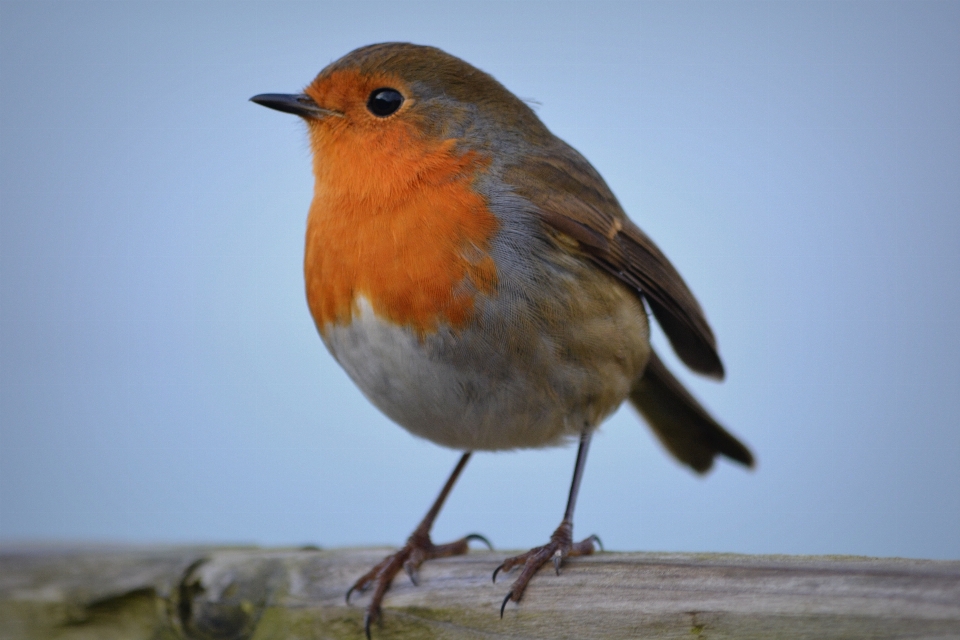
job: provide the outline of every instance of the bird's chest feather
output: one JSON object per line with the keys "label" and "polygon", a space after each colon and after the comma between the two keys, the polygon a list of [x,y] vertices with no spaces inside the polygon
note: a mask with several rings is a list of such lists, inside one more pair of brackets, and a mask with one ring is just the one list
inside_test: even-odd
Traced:
{"label": "bird's chest feather", "polygon": [[473,176],[484,167],[484,160],[474,153],[455,154],[452,140],[428,148],[400,132],[369,144],[336,144],[318,154],[317,183],[308,221],[304,265],[308,303],[320,333],[324,336],[331,326],[349,324],[357,314],[359,299],[366,299],[377,318],[424,336],[443,326],[461,327],[471,318],[476,295],[493,293],[498,273],[489,253],[490,241],[499,225],[481,196],[472,189]]}
{"label": "bird's chest feather", "polygon": [[[621,402],[645,360],[646,320],[637,298],[621,286],[611,286],[609,276],[575,259],[545,261],[532,255],[531,219],[496,218],[473,185],[486,163],[474,153],[456,155],[449,143],[400,162],[410,148],[398,143],[396,151],[371,164],[348,156],[359,147],[342,144],[319,156],[316,191],[308,222],[305,258],[306,293],[313,318],[328,349],[372,402],[407,430],[441,444],[462,449],[503,449],[556,443],[596,424]],[[368,166],[368,173],[350,174],[347,167]]]}

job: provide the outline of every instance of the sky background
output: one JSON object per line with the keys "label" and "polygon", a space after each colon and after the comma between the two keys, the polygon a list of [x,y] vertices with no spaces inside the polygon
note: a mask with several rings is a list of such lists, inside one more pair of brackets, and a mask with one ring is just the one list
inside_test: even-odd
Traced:
{"label": "sky background", "polygon": [[[654,341],[670,367],[759,458],[754,472],[722,461],[702,479],[671,460],[628,406],[609,420],[594,440],[578,504],[576,535],[599,534],[610,549],[960,558],[960,2],[555,3],[261,2],[28,2],[0,5],[0,542],[24,540],[359,545],[402,543],[427,509],[459,455],[400,430],[367,402],[323,348],[305,306],[301,269],[303,230],[313,186],[304,126],[295,118],[247,102],[255,93],[300,91],[323,66],[362,45],[391,40],[436,45],[494,75],[518,96],[535,100],[546,126],[584,154],[607,180],[626,210],[669,256],[698,297],[718,338],[728,377],[721,385],[683,370],[659,333]],[[482,531],[502,550],[544,544],[562,516],[576,451],[571,448],[475,455],[435,526],[435,541]]]}

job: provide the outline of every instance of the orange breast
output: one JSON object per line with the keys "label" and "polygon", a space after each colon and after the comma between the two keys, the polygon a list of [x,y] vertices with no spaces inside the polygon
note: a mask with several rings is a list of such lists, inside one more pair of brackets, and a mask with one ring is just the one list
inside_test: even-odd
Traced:
{"label": "orange breast", "polygon": [[379,317],[410,328],[421,335],[435,331],[441,323],[460,328],[470,319],[477,293],[493,293],[497,279],[496,268],[487,251],[498,224],[482,197],[472,189],[473,177],[488,164],[477,153],[456,154],[453,140],[430,143],[420,140],[409,124],[373,130],[339,126],[335,122],[322,131],[310,131],[315,161],[316,187],[308,221],[304,264],[308,304],[320,333],[332,323],[348,323],[356,312],[358,297],[366,297]]}

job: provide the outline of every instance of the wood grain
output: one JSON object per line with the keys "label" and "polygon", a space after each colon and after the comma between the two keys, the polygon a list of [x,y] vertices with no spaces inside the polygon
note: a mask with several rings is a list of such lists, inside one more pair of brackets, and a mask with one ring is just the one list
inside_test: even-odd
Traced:
{"label": "wood grain", "polygon": [[[479,552],[424,564],[418,588],[402,575],[386,596],[382,623],[373,627],[374,638],[960,638],[960,562],[853,557],[656,553],[605,553],[569,561],[559,576],[544,570],[534,578],[520,606],[509,604],[501,621],[498,611],[511,577],[492,583],[491,572],[509,552]],[[347,607],[343,596],[351,582],[384,556],[389,549],[310,550],[208,547],[64,547],[9,545],[0,548],[0,638],[65,640],[126,638],[175,639],[362,638],[363,594]]]}

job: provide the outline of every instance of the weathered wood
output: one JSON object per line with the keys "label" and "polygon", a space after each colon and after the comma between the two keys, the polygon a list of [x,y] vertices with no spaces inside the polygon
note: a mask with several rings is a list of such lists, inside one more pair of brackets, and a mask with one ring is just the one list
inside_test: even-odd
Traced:
{"label": "weathered wood", "polygon": [[[491,573],[506,553],[485,551],[425,564],[417,588],[401,575],[386,597],[382,623],[374,626],[374,638],[867,638],[960,638],[960,562],[842,557],[751,556],[726,554],[609,553],[568,561],[559,577],[546,569],[535,577],[520,606],[509,604],[501,621],[498,610],[512,576],[491,584]],[[363,595],[348,607],[343,596],[350,583],[387,553],[386,549],[303,550],[184,547],[158,548],[65,548],[8,546],[0,551],[0,639],[199,639],[362,638]]]}

